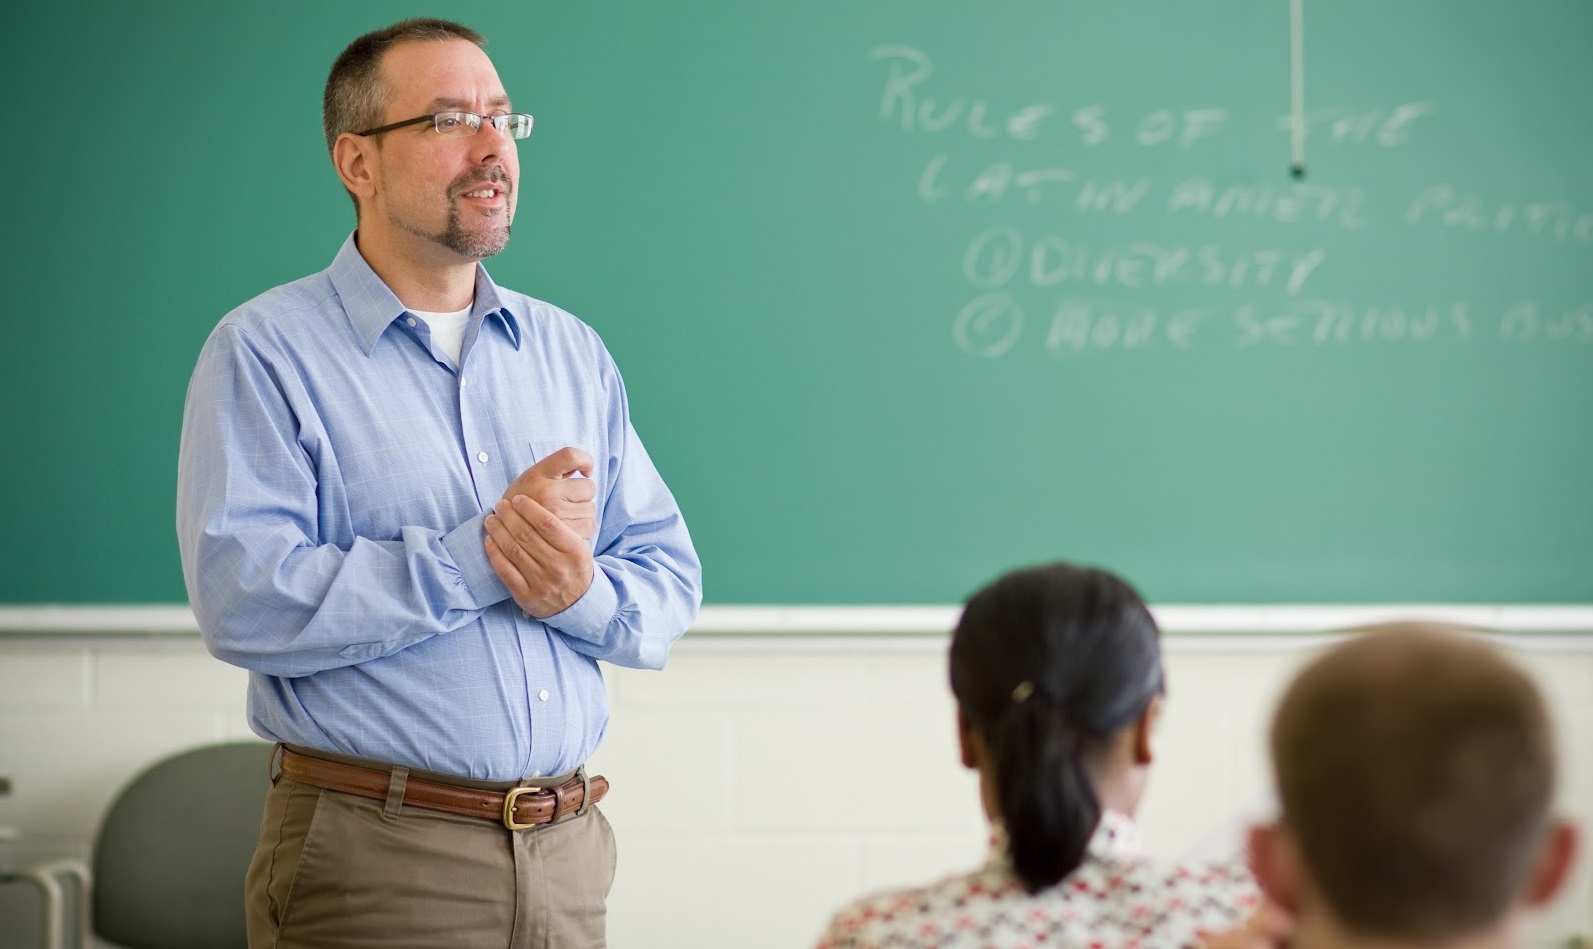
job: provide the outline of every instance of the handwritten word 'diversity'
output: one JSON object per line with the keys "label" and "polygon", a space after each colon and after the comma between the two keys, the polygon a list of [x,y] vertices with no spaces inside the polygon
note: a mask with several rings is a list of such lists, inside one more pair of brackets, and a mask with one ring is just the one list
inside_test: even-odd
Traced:
{"label": "handwritten word 'diversity'", "polygon": [[1145,306],[1120,306],[1064,297],[1047,317],[1032,321],[1012,293],[1000,289],[971,300],[953,321],[953,338],[958,348],[974,356],[993,358],[1004,356],[1022,344],[1057,356],[1109,351],[1191,350],[1202,344],[1240,347],[1343,347],[1392,344],[1419,345],[1440,341],[1467,342],[1485,331],[1508,343],[1525,345],[1564,342],[1593,343],[1593,306],[1545,315],[1537,302],[1520,302],[1503,313],[1477,317],[1465,302],[1416,306],[1356,305],[1313,299],[1293,299],[1272,308],[1249,303],[1228,307],[1190,307],[1171,311]]}
{"label": "handwritten word 'diversity'", "polygon": [[[1199,141],[1217,136],[1229,121],[1226,107],[1160,108],[1123,120],[1101,103],[1085,104],[1057,117],[1066,110],[1048,101],[995,105],[990,98],[945,93],[930,84],[935,70],[928,53],[909,45],[887,43],[868,50],[867,59],[885,64],[886,76],[878,113],[882,120],[898,125],[905,132],[960,134],[983,140],[1037,141],[1065,126],[1074,142],[1097,147],[1113,140],[1128,140],[1139,146],[1190,149]],[[1436,110],[1430,102],[1412,102],[1389,108],[1315,110],[1304,115],[1303,132],[1308,136],[1321,130],[1333,144],[1368,143],[1390,148],[1409,141],[1411,122]],[[1277,124],[1284,132],[1292,132],[1293,118],[1284,115]]]}
{"label": "handwritten word 'diversity'", "polygon": [[963,259],[964,277],[976,288],[997,289],[1018,278],[1037,288],[1067,283],[1140,289],[1171,284],[1259,288],[1280,287],[1291,295],[1298,295],[1307,280],[1326,259],[1326,251],[1319,246],[1300,253],[1282,248],[1232,251],[1213,243],[1197,247],[1166,246],[1148,241],[1132,241],[1120,246],[1094,247],[1052,234],[1030,240],[1015,227],[997,224],[978,233],[969,244]]}

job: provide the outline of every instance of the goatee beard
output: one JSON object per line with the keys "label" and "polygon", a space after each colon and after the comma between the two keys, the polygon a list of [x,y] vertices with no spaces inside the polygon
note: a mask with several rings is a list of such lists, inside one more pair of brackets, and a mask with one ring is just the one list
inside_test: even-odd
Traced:
{"label": "goatee beard", "polygon": [[490,257],[502,252],[508,243],[512,227],[507,218],[508,211],[499,212],[507,217],[501,230],[496,230],[486,233],[468,233],[461,225],[457,204],[451,204],[446,229],[440,234],[430,236],[432,240],[462,256],[475,259]]}
{"label": "goatee beard", "polygon": [[[509,209],[510,192],[509,177],[501,166],[492,166],[483,173],[467,173],[452,183],[447,226],[441,234],[433,237],[436,242],[462,256],[475,259],[490,257],[502,252],[509,240],[512,222]],[[478,233],[467,233],[461,225],[458,202],[458,196],[476,188],[489,185],[499,188],[505,197],[505,206],[502,211],[492,210],[486,213],[489,222],[499,214],[505,216],[502,229]]]}

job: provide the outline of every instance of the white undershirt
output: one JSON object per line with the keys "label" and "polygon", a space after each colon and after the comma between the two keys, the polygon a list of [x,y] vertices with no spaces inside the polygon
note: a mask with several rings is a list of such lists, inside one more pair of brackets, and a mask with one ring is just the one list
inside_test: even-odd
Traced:
{"label": "white undershirt", "polygon": [[462,340],[472,307],[468,306],[461,310],[448,313],[427,312],[411,309],[407,312],[429,323],[433,344],[442,349],[453,361],[456,366],[461,365]]}

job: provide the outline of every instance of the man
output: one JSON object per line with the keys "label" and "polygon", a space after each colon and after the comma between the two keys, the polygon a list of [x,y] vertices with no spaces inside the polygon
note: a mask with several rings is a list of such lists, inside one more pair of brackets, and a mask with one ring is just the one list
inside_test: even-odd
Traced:
{"label": "man", "polygon": [[247,888],[250,945],[279,947],[602,946],[606,897],[614,869],[613,837],[595,804],[607,785],[582,769],[604,734],[608,711],[599,662],[658,669],[700,605],[700,567],[678,508],[632,428],[620,375],[593,330],[557,308],[496,286],[477,261],[506,247],[517,202],[516,140],[531,132],[531,116],[515,112],[477,33],[445,20],[409,20],[356,39],[334,63],[325,90],[324,131],[335,169],[357,208],[357,227],[326,271],[264,293],[226,316],[204,346],[187,395],[179,472],[178,530],[189,597],[211,652],[248,670],[251,727],[283,746]]}
{"label": "man", "polygon": [[[1415,624],[1372,628],[1309,664],[1289,687],[1274,718],[1270,740],[1282,816],[1275,826],[1255,829],[1250,839],[1255,872],[1264,890],[1293,921],[1288,945],[1297,949],[1326,947],[1519,946],[1522,914],[1549,901],[1565,878],[1576,847],[1576,829],[1551,813],[1556,765],[1550,718],[1534,683],[1487,644],[1453,630]],[[1235,947],[1285,944],[1260,938],[1259,926],[1252,941],[1223,943]]]}

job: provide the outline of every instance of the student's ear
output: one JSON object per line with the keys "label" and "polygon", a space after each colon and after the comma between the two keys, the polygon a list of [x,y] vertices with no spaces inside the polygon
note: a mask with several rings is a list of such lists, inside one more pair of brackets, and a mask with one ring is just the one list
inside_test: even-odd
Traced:
{"label": "student's ear", "polygon": [[1154,695],[1133,727],[1133,746],[1134,764],[1145,767],[1153,762],[1153,735],[1161,713],[1162,696]]}
{"label": "student's ear", "polygon": [[1540,907],[1552,901],[1568,877],[1577,852],[1580,834],[1577,825],[1563,818],[1556,818],[1547,833],[1523,895],[1524,903],[1530,907]]}
{"label": "student's ear", "polygon": [[978,769],[980,756],[980,739],[970,725],[963,711],[959,708],[957,714],[959,748],[962,766],[971,769]]}
{"label": "student's ear", "polygon": [[1298,851],[1290,834],[1280,825],[1254,825],[1249,832],[1247,842],[1247,862],[1253,877],[1266,897],[1293,916],[1300,912],[1301,874]]}
{"label": "student's ear", "polygon": [[332,152],[333,164],[344,187],[358,198],[368,200],[375,195],[375,170],[374,166],[376,143],[370,139],[345,132],[334,141]]}

